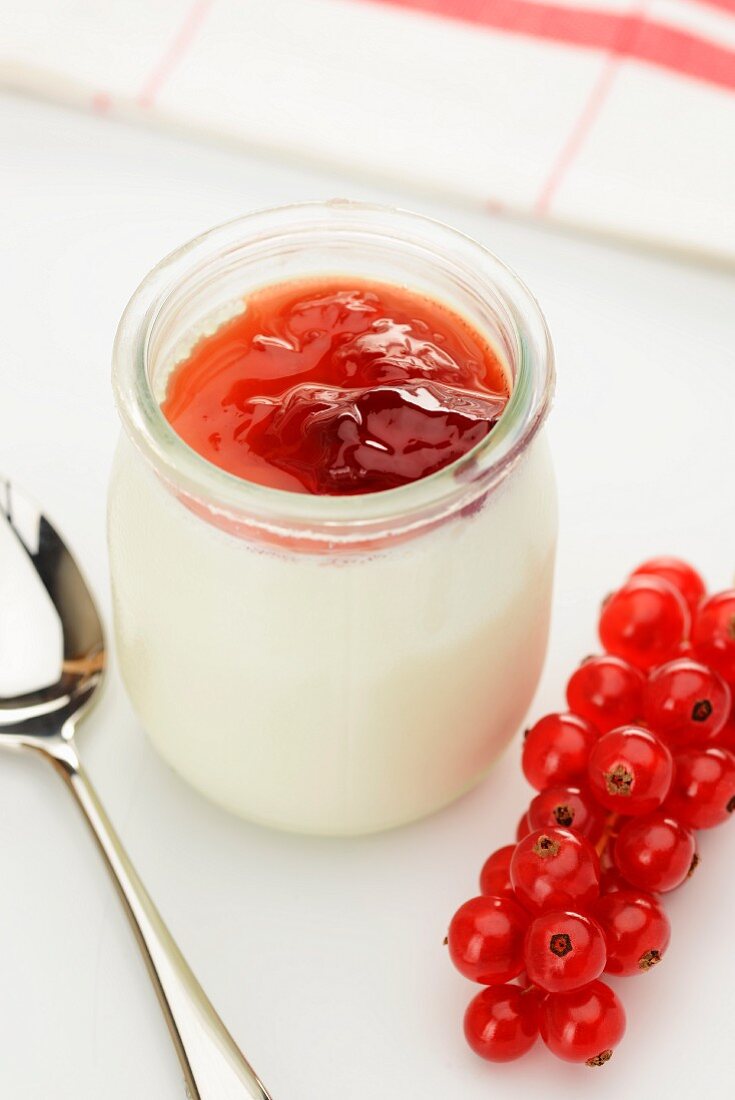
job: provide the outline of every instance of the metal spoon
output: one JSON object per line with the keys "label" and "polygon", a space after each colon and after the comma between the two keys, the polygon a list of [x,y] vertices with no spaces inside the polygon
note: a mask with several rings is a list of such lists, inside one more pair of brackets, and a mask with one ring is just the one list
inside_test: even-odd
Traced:
{"label": "metal spoon", "polygon": [[73,739],[77,724],[90,707],[104,674],[106,656],[103,630],[96,606],[72,555],[46,517],[29,498],[9,482],[0,478],[0,746],[34,751],[49,759],[75,798],[92,831],[121,898],[146,963],[179,1058],[190,1100],[270,1100],[270,1096],[226,1029],[173,940],[125,852],[83,768]]}

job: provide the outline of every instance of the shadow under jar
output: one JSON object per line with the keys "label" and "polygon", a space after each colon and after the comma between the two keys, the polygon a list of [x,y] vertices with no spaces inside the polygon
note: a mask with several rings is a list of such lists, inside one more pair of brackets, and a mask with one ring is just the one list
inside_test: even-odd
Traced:
{"label": "shadow under jar", "polygon": [[[543,426],[553,388],[553,359],[546,325],[534,299],[512,273],[481,245],[443,225],[402,211],[340,201],[259,212],[214,229],[170,255],[142,282],[122,317],[114,350],[114,389],[124,428],[113,468],[109,500],[109,542],[118,659],[131,701],[157,749],[176,771],[213,801],[251,820],[294,831],[339,835],[367,833],[412,821],[450,802],[482,777],[517,728],[535,691],[546,648],[557,527],[555,484]],[[247,293],[275,283],[335,274],[403,286],[442,303],[466,320],[494,349],[508,375],[512,395],[497,425],[473,450],[433,475],[393,489],[351,496],[323,496],[284,491],[245,481],[212,464],[185,444],[160,411],[171,372],[200,338],[242,309]]]}

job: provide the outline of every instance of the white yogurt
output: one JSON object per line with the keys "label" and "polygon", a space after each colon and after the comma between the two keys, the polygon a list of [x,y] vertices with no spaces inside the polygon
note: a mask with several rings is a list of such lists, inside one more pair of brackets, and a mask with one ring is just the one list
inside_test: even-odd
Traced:
{"label": "white yogurt", "polygon": [[288,829],[328,834],[364,833],[406,822],[441,807],[481,778],[522,721],[538,679],[546,646],[556,531],[555,491],[546,441],[541,436],[482,510],[371,556],[348,561],[258,548],[199,519],[167,490],[126,439],[119,446],[111,485],[109,527],[118,660],[139,716],[162,755],[184,778],[221,805],[254,820]]}

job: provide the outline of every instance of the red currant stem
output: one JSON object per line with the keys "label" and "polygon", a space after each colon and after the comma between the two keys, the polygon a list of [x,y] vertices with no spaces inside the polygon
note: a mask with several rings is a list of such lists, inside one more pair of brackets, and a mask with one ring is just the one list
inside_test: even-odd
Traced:
{"label": "red currant stem", "polygon": [[616,828],[620,815],[616,813],[612,813],[608,815],[602,834],[595,845],[598,856],[602,856],[610,839],[616,834]]}

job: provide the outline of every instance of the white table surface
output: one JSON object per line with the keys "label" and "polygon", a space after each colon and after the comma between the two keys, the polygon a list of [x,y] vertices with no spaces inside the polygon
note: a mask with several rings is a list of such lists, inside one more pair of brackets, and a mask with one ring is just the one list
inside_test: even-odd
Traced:
{"label": "white table surface", "polygon": [[[110,346],[120,311],[142,275],[170,248],[212,224],[257,207],[336,194],[398,202],[442,217],[479,237],[519,271],[535,291],[549,319],[557,350],[560,385],[550,424],[561,496],[561,531],[554,618],[548,663],[531,716],[560,707],[566,675],[577,659],[595,648],[594,621],[599,599],[642,557],[665,550],[691,556],[716,588],[730,583],[735,565],[735,429],[735,283],[728,273],[491,217],[326,175],[8,97],[0,100],[0,248],[0,467],[34,493],[57,520],[81,559],[110,621],[104,527],[106,479],[118,428],[109,387]],[[331,842],[270,833],[227,816],[188,789],[157,758],[136,721],[113,669],[108,691],[79,738],[91,774],[162,913],[223,1017],[278,1100],[487,1100],[733,1096],[735,949],[733,938],[735,825],[704,836],[702,864],[691,883],[667,902],[674,934],[667,960],[648,976],[618,982],[628,1010],[629,1034],[610,1065],[594,1072],[555,1061],[540,1044],[525,1060],[496,1069],[473,1057],[461,1037],[460,1015],[475,989],[451,969],[441,942],[455,906],[475,892],[476,875],[486,854],[509,840],[529,792],[520,773],[517,739],[487,781],[452,808],[416,826],[361,841]],[[7,756],[0,768],[0,1096],[5,1100],[172,1100],[184,1092],[175,1056],[121,909],[74,807],[52,771],[38,760]]]}

